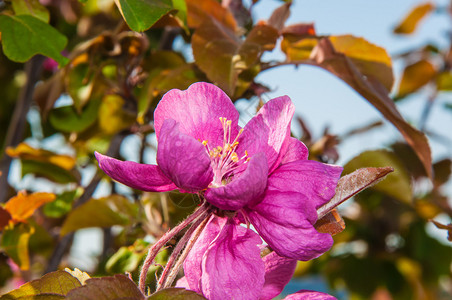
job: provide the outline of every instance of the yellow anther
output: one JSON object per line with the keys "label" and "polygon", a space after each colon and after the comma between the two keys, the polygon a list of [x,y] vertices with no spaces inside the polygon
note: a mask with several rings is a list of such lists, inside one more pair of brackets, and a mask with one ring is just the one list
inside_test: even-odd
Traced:
{"label": "yellow anther", "polygon": [[233,162],[237,162],[238,160],[238,156],[236,152],[233,152],[231,155],[231,159]]}
{"label": "yellow anther", "polygon": [[232,121],[231,120],[227,120],[226,123],[229,127],[232,123]]}
{"label": "yellow anther", "polygon": [[248,153],[246,149],[245,151],[245,157],[249,156],[248,155]]}
{"label": "yellow anther", "polygon": [[208,142],[207,140],[203,140],[202,143],[205,147],[206,146]]}

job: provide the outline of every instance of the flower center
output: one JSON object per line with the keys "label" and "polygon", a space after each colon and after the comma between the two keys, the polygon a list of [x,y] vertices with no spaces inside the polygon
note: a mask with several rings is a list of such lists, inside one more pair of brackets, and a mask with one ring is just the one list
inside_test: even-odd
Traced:
{"label": "flower center", "polygon": [[208,141],[204,140],[202,143],[206,148],[211,160],[211,164],[214,174],[213,182],[209,186],[218,187],[227,184],[234,170],[238,169],[241,166],[249,161],[247,150],[245,153],[240,159],[235,151],[239,143],[238,139],[244,129],[241,129],[233,141],[231,141],[231,121],[223,117],[219,118],[223,128],[223,146],[218,146],[212,149],[208,146]]}

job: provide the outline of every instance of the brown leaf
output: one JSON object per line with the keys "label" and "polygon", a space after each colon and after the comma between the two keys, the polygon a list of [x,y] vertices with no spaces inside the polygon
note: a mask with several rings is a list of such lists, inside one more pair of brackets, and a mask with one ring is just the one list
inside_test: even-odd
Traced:
{"label": "brown leaf", "polygon": [[421,60],[419,61],[407,66],[404,70],[396,98],[401,98],[416,91],[431,81],[435,77],[436,73],[435,67],[429,61],[425,60]]}
{"label": "brown leaf", "polygon": [[317,211],[319,220],[325,216],[332,210],[340,204],[365,189],[377,183],[382,180],[385,176],[394,171],[393,167],[382,167],[380,168],[363,168],[356,171],[348,175],[341,177],[336,188],[336,192],[332,199],[327,203],[319,208]]}
{"label": "brown leaf", "polygon": [[452,242],[452,223],[451,223],[447,225],[442,224],[434,220],[429,220],[439,229],[444,229],[448,231],[448,240]]}
{"label": "brown leaf", "polygon": [[9,224],[9,222],[11,219],[11,214],[2,206],[0,206],[0,231]]}
{"label": "brown leaf", "polygon": [[107,277],[91,278],[87,280],[84,285],[72,290],[67,294],[66,299],[71,300],[77,300],[81,299],[90,300],[117,300],[121,299],[138,300],[146,299],[145,297],[139,290],[136,284],[127,277],[123,275],[116,275],[111,277]]}
{"label": "brown leaf", "polygon": [[213,19],[229,29],[235,32],[237,28],[237,24],[231,12],[227,9],[222,6],[218,1],[214,0],[205,0],[201,1],[197,0],[186,0],[187,8],[187,23],[190,28],[197,28],[201,26],[206,20]]}
{"label": "brown leaf", "polygon": [[444,159],[442,160],[437,162],[433,165],[434,175],[434,182],[435,186],[440,186],[446,183],[449,179],[451,175],[452,169],[452,161],[449,159]]}
{"label": "brown leaf", "polygon": [[428,3],[420,4],[413,8],[405,18],[398,24],[394,30],[394,33],[399,34],[410,34],[414,32],[418,25],[421,20],[434,10],[434,5],[430,2],[426,2]]}
{"label": "brown leaf", "polygon": [[284,27],[285,22],[286,22],[290,15],[290,7],[292,3],[291,1],[285,3],[276,9],[274,10],[272,14],[268,20],[268,24],[273,27],[279,31],[281,31]]}
{"label": "brown leaf", "polygon": [[9,212],[14,223],[20,222],[24,222],[28,218],[33,215],[34,211],[44,204],[52,201],[57,197],[53,194],[49,193],[43,193],[39,192],[28,195],[24,192],[19,192],[16,196],[12,198],[5,204],[4,209]]}
{"label": "brown leaf", "polygon": [[[432,178],[432,168],[431,153],[427,138],[423,133],[414,128],[406,122],[398,111],[392,99],[388,97],[388,92],[383,83],[379,81],[380,73],[375,76],[370,73],[361,71],[351,58],[344,54],[336,51],[332,43],[329,39],[325,38],[320,40],[312,52],[311,59],[317,64],[342,79],[352,87],[366,99],[376,108],[397,128],[404,137],[407,142],[416,152],[423,164],[429,177]],[[371,68],[376,70],[382,67]],[[361,64],[361,67],[366,66]]]}
{"label": "brown leaf", "polygon": [[231,96],[233,95],[236,87],[239,74],[245,70],[251,68],[256,62],[264,50],[272,50],[278,36],[277,32],[273,27],[266,25],[259,25],[255,26],[244,41],[235,34],[232,30],[212,18],[203,23],[195,32],[192,37],[192,45],[195,61],[199,68],[204,72],[210,80],[216,83],[227,93]]}
{"label": "brown leaf", "polygon": [[324,216],[316,222],[314,226],[316,230],[322,233],[327,233],[333,235],[335,235],[341,232],[345,229],[345,223],[344,221],[338,212],[337,209],[333,209],[330,211]]}

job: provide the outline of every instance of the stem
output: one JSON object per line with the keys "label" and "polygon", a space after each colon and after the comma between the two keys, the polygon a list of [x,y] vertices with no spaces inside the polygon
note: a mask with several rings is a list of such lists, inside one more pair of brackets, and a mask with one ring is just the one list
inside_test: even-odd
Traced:
{"label": "stem", "polygon": [[[26,117],[33,100],[33,94],[35,85],[41,74],[41,67],[45,57],[41,55],[36,55],[28,61],[25,65],[26,76],[27,80],[25,85],[22,89],[16,103],[14,110],[5,139],[4,148],[17,146],[22,140],[26,124]],[[0,177],[0,203],[5,202],[8,194],[8,175],[12,158],[4,153],[0,163],[0,171],[2,174]]]}
{"label": "stem", "polygon": [[419,127],[421,131],[425,131],[427,121],[434,103],[436,99],[437,94],[436,90],[428,99],[426,103],[422,112],[419,124]]}
{"label": "stem", "polygon": [[169,241],[178,233],[188,225],[196,219],[207,211],[209,207],[205,203],[195,211],[192,215],[188,216],[188,218],[183,221],[178,225],[163,235],[149,250],[146,258],[143,264],[140,275],[139,282],[139,288],[142,293],[146,295],[146,288],[145,283],[147,275],[149,269],[153,263],[155,258],[159,252],[162,247]]}
{"label": "stem", "polygon": [[210,219],[210,217],[203,219],[201,223],[196,229],[191,236],[190,240],[188,242],[186,247],[180,256],[175,265],[172,269],[163,287],[163,288],[167,288],[171,286],[180,270],[186,258],[193,247],[195,243],[198,239],[201,233],[207,224]]}
{"label": "stem", "polygon": [[205,213],[201,215],[195,220],[191,226],[179,241],[173,251],[170,257],[167,262],[167,263],[157,284],[156,291],[159,291],[163,286],[167,286],[167,278],[169,273],[177,259],[181,251],[182,251],[186,244],[190,239],[194,231],[208,218],[209,212],[205,212]]}

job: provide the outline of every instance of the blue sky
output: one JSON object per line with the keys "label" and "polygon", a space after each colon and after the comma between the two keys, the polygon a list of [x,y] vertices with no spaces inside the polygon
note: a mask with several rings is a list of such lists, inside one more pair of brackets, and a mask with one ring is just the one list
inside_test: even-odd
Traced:
{"label": "blue sky", "polygon": [[[383,47],[392,55],[430,42],[445,48],[448,44],[446,33],[450,22],[446,15],[435,14],[428,16],[414,34],[406,37],[393,35],[392,30],[397,23],[414,5],[426,1],[400,0],[381,0],[377,1],[347,0],[343,1],[331,0],[314,1],[298,0],[292,6],[292,13],[287,23],[313,22],[318,34],[333,35],[350,34],[362,37],[375,44]],[[343,133],[349,130],[384,118],[369,103],[340,80],[322,69],[310,66],[302,66],[297,69],[291,66],[287,66],[274,69],[261,74],[257,79],[275,89],[269,94],[270,98],[285,94],[289,95],[296,105],[297,112],[301,115],[316,134],[321,134],[325,125],[329,126],[332,133]],[[376,130],[349,140],[340,147],[341,158],[340,163],[344,163],[364,150],[380,148],[401,137],[393,126],[386,122],[383,130]],[[443,102],[451,102],[451,95],[440,95],[427,124],[427,128],[452,138],[447,129],[452,123],[452,113],[442,111]],[[399,109],[408,121],[417,125],[428,91],[419,95],[408,98],[400,103]],[[267,19],[271,13],[282,2],[265,0],[258,3],[254,8],[254,18],[259,19]],[[432,141],[433,158],[439,159],[452,154],[452,145],[443,145]],[[269,59],[284,59],[283,55],[277,50],[265,57]],[[398,80],[402,71],[401,64],[396,62],[393,69]],[[448,1],[435,1],[439,5],[446,5]]]}

